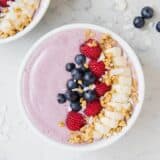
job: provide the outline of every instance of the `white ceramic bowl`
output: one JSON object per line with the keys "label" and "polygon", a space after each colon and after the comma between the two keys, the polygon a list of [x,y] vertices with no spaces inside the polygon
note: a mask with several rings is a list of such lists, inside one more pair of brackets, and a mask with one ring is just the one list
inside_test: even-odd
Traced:
{"label": "white ceramic bowl", "polygon": [[39,9],[37,10],[35,15],[33,19],[29,25],[23,30],[20,32],[19,32],[12,36],[5,39],[0,39],[0,44],[4,44],[8,43],[12,41],[14,41],[22,37],[29,32],[35,27],[36,27],[36,26],[41,20],[45,14],[49,6],[50,2],[50,0],[41,0]]}
{"label": "white ceramic bowl", "polygon": [[[29,51],[24,61],[20,70],[19,78],[18,83],[18,97],[23,114],[25,118],[35,133],[41,137],[43,139],[48,142],[53,144],[58,147],[67,149],[71,149],[81,151],[86,151],[99,149],[103,147],[110,146],[108,145],[112,144],[118,140],[128,132],[129,130],[133,125],[138,117],[141,110],[144,99],[145,86],[143,73],[142,68],[138,59],[135,53],[132,49],[121,37],[109,30],[105,28],[103,28],[99,26],[88,24],[69,24],[71,25],[66,25],[56,29],[48,33],[38,40]],[[35,48],[36,48],[48,38],[58,32],[64,31],[68,29],[75,29],[77,28],[81,28],[83,29],[88,28],[99,31],[104,33],[108,33],[116,40],[117,40],[124,50],[126,51],[127,55],[133,64],[136,72],[139,85],[138,89],[139,97],[139,101],[134,110],[133,114],[128,122],[128,125],[118,134],[107,139],[103,139],[95,143],[90,144],[86,145],[74,146],[66,144],[62,144],[50,139],[42,134],[32,123],[29,119],[23,105],[21,95],[21,90],[22,74],[24,70],[24,68],[27,62],[31,56]]]}

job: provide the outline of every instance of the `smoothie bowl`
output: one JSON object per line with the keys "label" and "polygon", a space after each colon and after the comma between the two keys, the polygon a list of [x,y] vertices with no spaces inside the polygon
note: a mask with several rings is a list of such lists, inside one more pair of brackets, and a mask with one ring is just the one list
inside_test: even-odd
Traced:
{"label": "smoothie bowl", "polygon": [[144,97],[144,79],[141,66],[135,54],[128,44],[117,35],[109,30],[98,26],[87,24],[74,24],[61,27],[50,32],[39,40],[30,50],[21,69],[19,83],[19,92],[18,94],[24,115],[29,123],[36,132],[50,142],[52,142],[57,146],[67,148],[71,148],[79,150],[91,150],[103,147],[113,143],[121,137],[132,127],[140,112]]}
{"label": "smoothie bowl", "polygon": [[21,37],[27,33],[35,27],[42,18],[45,13],[46,12],[50,2],[50,0],[0,0],[0,44],[2,43],[6,43],[17,39]]}

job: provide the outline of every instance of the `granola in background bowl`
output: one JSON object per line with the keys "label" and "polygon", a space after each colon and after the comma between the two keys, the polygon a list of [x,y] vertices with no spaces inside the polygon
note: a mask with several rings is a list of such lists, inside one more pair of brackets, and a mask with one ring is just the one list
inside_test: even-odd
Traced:
{"label": "granola in background bowl", "polygon": [[[49,6],[50,0],[45,1],[41,0],[0,0],[0,44],[1,42],[3,43],[11,41],[16,39],[22,36],[26,33],[30,31],[31,29],[37,25],[37,24],[41,19]],[[38,13],[37,11],[38,9]]]}

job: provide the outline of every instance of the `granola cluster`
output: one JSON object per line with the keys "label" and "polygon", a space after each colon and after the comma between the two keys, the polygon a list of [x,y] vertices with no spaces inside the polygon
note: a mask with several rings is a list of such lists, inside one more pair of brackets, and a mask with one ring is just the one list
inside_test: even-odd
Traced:
{"label": "granola cluster", "polygon": [[[121,48],[117,47],[117,42],[111,38],[111,36],[104,34],[100,40],[100,44],[103,50],[100,59],[104,62],[107,72],[99,79],[108,85],[112,85],[112,89],[101,97],[100,98],[100,103],[103,108],[98,115],[90,117],[86,117],[86,121],[87,121],[86,125],[81,128],[80,131],[71,131],[71,133],[68,141],[73,144],[90,143],[94,142],[93,141],[101,139],[105,137],[109,137],[118,133],[126,126],[129,119],[131,117],[134,105],[138,102],[138,96],[137,89],[138,85],[136,79],[133,78],[132,71],[131,67],[127,60],[122,54]],[[86,40],[96,35],[89,30],[86,30]],[[86,104],[85,100],[81,100],[84,109]]]}
{"label": "granola cluster", "polygon": [[31,22],[36,10],[37,10],[39,6],[40,0],[16,0],[14,1],[8,1],[8,6],[4,8],[2,8],[2,10],[0,14],[0,38],[4,39],[5,38],[12,36],[21,31],[31,23],[29,22]]}

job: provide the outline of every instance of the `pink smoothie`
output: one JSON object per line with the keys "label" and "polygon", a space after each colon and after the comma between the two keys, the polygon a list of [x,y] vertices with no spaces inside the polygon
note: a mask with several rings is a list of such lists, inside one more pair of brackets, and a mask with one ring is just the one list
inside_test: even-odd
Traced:
{"label": "pink smoothie", "polygon": [[[80,44],[84,42],[84,35],[85,29],[68,29],[68,30],[54,34],[48,38],[40,45],[35,49],[27,62],[23,73],[22,80],[22,95],[23,103],[25,107],[27,114],[34,125],[37,128],[45,135],[57,141],[62,143],[66,143],[69,135],[69,131],[65,128],[61,128],[57,125],[59,121],[64,121],[68,110],[68,104],[57,104],[57,94],[65,92],[66,86],[66,81],[70,78],[70,74],[65,71],[65,64],[69,62],[73,62],[75,55],[79,53],[79,48]],[[100,33],[97,33],[97,39],[100,35]]]}

